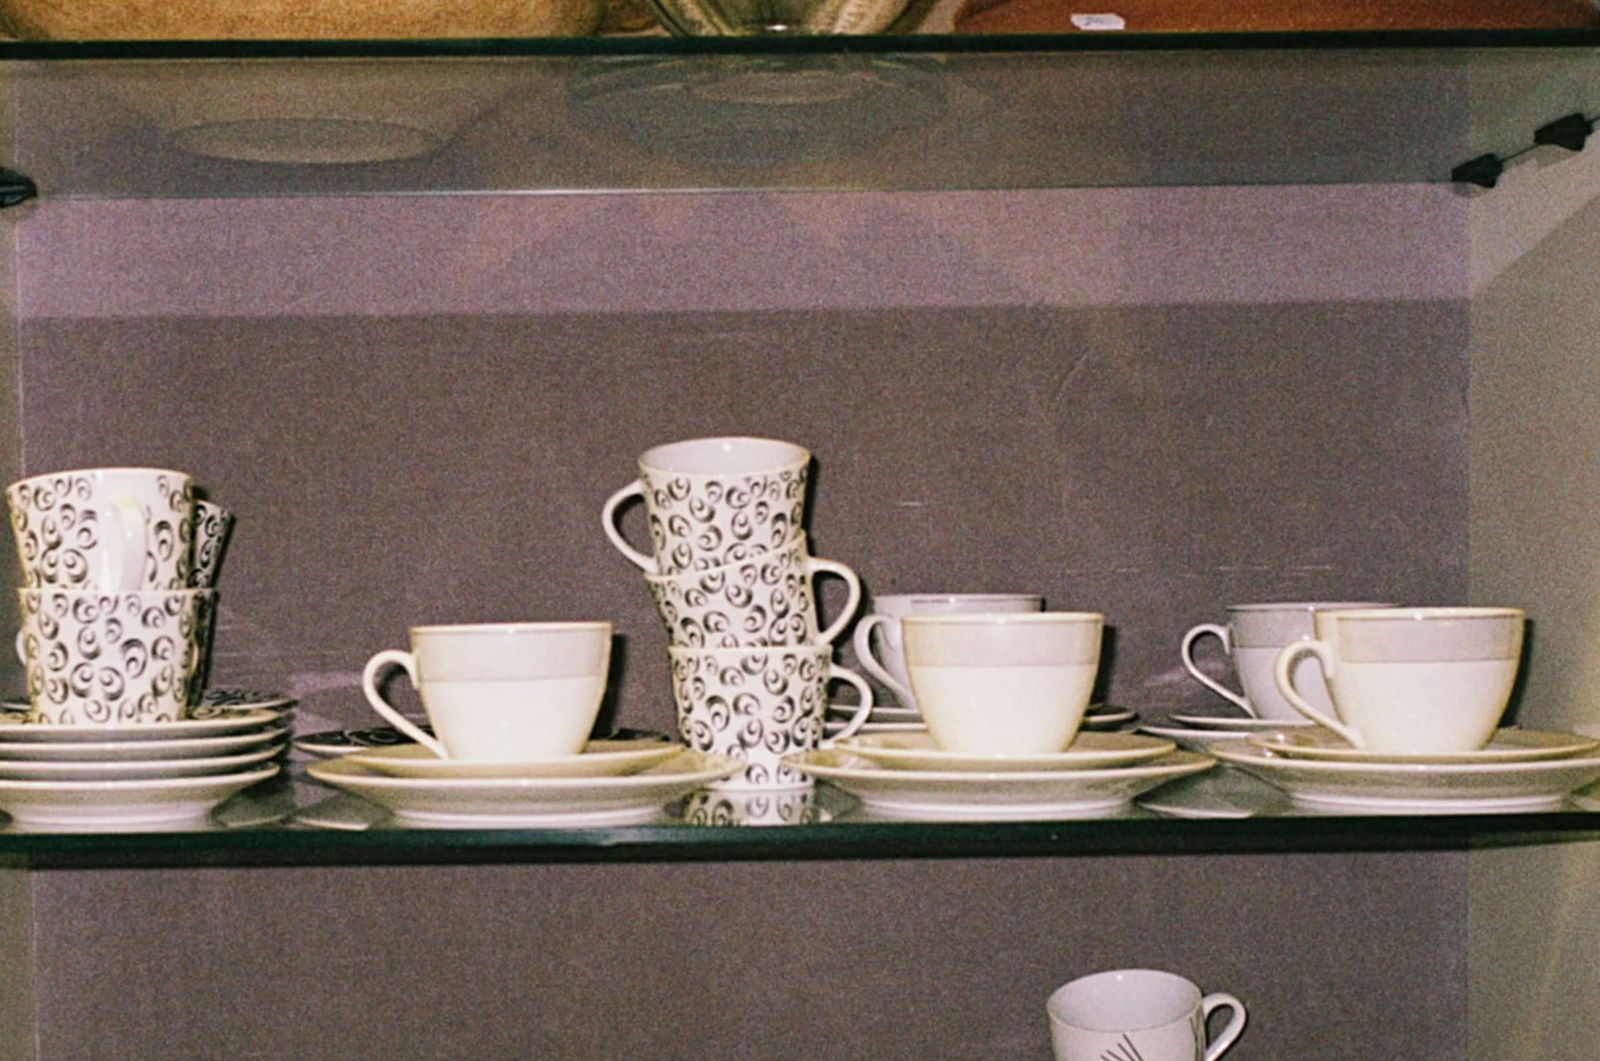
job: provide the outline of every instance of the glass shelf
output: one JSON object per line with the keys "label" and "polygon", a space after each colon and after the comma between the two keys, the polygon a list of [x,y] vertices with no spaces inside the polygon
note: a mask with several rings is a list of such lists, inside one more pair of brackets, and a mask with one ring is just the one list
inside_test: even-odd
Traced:
{"label": "glass shelf", "polygon": [[[1467,849],[1600,839],[1600,800],[1574,800],[1555,810],[1497,814],[1333,814],[1299,809],[1264,784],[1225,767],[1159,789],[1146,798],[1162,811],[1136,804],[1104,817],[1040,821],[899,821],[873,817],[850,796],[824,784],[808,799],[771,799],[734,810],[726,801],[680,801],[665,807],[655,823],[628,826],[533,829],[434,830],[397,827],[374,805],[307,781],[296,765],[293,779],[260,785],[216,809],[210,826],[154,832],[29,833],[0,827],[0,866],[34,869],[72,868],[639,861],[1046,857],[1099,855]],[[743,814],[760,814],[757,824],[729,821]],[[1208,812],[1231,815],[1206,819],[1178,816]]]}
{"label": "glass shelf", "polygon": [[1600,115],[1600,32],[1524,32],[846,37],[767,40],[634,37],[524,41],[323,42],[94,44],[0,43],[0,75],[13,120],[13,146],[6,163],[35,180],[43,198],[100,198],[776,190],[988,190],[1118,186],[1450,182],[1453,168],[1477,155],[1524,153],[1538,127],[1569,114]]}

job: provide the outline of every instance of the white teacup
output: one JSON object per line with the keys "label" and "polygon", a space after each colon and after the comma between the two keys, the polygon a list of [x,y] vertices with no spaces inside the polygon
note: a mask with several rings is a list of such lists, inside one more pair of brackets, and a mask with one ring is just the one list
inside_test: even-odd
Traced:
{"label": "white teacup", "polygon": [[[811,788],[812,779],[781,761],[787,754],[830,746],[836,738],[853,735],[870,715],[873,701],[870,688],[862,677],[833,663],[829,646],[806,645],[777,647],[724,649],[676,646],[669,649],[680,736],[693,749],[740,759],[747,764],[743,771],[708,787],[719,790]],[[856,687],[862,701],[849,722],[833,739],[823,741],[824,720],[828,704],[827,687],[834,681],[844,681]]]}
{"label": "white teacup", "polygon": [[[1521,609],[1493,607],[1407,607],[1319,612],[1315,618],[1316,638],[1284,647],[1275,663],[1275,681],[1286,700],[1307,717],[1345,737],[1354,748],[1387,753],[1440,754],[1481,750],[1493,736],[1509,701],[1519,666],[1526,616]],[[1302,696],[1293,681],[1295,664],[1304,655],[1319,660],[1337,715],[1322,710]]]}
{"label": "white teacup", "polygon": [[[861,585],[854,571],[840,562],[810,557],[808,537],[802,532],[775,550],[735,564],[668,575],[645,575],[645,580],[673,646],[749,647],[832,643],[860,606]],[[842,610],[826,628],[819,630],[814,578],[819,574],[830,574],[845,581],[849,594]]]}
{"label": "white teacup", "polygon": [[[1272,671],[1277,657],[1284,646],[1314,637],[1313,617],[1318,611],[1336,608],[1379,608],[1391,606],[1378,602],[1284,602],[1234,605],[1227,609],[1228,624],[1201,623],[1188,630],[1181,641],[1180,654],[1185,669],[1202,684],[1241,708],[1252,717],[1271,720],[1299,720],[1300,714],[1279,694]],[[1193,645],[1204,636],[1216,636],[1232,660],[1244,693],[1236,693],[1203,672],[1194,660]],[[1303,659],[1296,669],[1296,682],[1306,699],[1326,712],[1333,711],[1314,661]]]}
{"label": "white teacup", "polygon": [[[1073,980],[1054,991],[1047,1004],[1056,1061],[1213,1061],[1223,1055],[1242,1034],[1247,1019],[1245,1007],[1234,995],[1219,992],[1203,996],[1196,985],[1182,976],[1159,970],[1133,969],[1101,972]],[[1207,1042],[1206,1018],[1219,1006],[1231,1009],[1231,1017],[1215,1039]]]}
{"label": "white teacup", "polygon": [[8,486],[6,493],[25,586],[104,591],[177,590],[191,588],[193,541],[193,488],[190,476],[176,471],[146,468],[95,468],[60,472],[26,478]]}
{"label": "white teacup", "polygon": [[1085,612],[1020,612],[946,615],[908,615],[901,620],[909,681],[932,738],[941,749],[977,754],[1046,754],[1064,750],[1073,740],[1089,705],[1098,669],[1104,616]]}
{"label": "white teacup", "polygon": [[[653,447],[638,458],[640,478],[615,492],[603,506],[602,523],[607,536],[622,554],[646,573],[668,574],[727,565],[773,550],[787,542],[802,529],[810,453],[794,443],[760,438],[725,437],[689,440]],[[655,555],[643,554],[627,542],[617,524],[617,510],[632,497],[643,497]]]}
{"label": "white teacup", "polygon": [[[410,630],[411,651],[384,650],[371,657],[363,672],[363,689],[370,705],[399,730],[445,759],[517,762],[546,760],[579,754],[593,730],[606,686],[613,630],[609,622],[539,622],[416,627]],[[379,673],[390,665],[403,667],[417,689],[436,737],[428,735],[384,700],[376,684]]]}
{"label": "white teacup", "polygon": [[[889,689],[903,707],[916,708],[916,702],[906,670],[901,619],[908,615],[935,614],[1037,612],[1043,608],[1043,597],[1031,594],[929,594],[888,594],[874,597],[873,612],[859,620],[853,636],[853,646],[862,669]],[[878,634],[875,651],[873,632]]]}

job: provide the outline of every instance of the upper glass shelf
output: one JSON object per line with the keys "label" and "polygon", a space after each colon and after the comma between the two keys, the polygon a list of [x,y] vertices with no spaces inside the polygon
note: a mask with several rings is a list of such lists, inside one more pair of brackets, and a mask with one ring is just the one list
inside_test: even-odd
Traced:
{"label": "upper glass shelf", "polygon": [[143,198],[744,190],[978,190],[1134,186],[1451,182],[1453,169],[1476,156],[1526,153],[1540,127],[1569,115],[1600,116],[1600,31],[833,37],[768,39],[624,37],[503,41],[64,43],[0,42],[0,82],[12,120],[12,145],[0,161],[34,180],[42,197]]}

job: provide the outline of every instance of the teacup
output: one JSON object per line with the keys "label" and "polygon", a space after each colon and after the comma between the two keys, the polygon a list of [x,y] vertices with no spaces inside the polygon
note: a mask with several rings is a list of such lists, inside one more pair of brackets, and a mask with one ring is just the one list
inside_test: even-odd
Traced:
{"label": "teacup", "polygon": [[[690,440],[653,447],[638,458],[640,478],[612,494],[603,507],[602,520],[605,533],[620,552],[644,572],[663,575],[724,566],[779,548],[802,529],[810,453],[794,443],[759,438],[722,437]],[[647,555],[630,546],[617,525],[617,510],[634,496],[644,500],[654,555]]]}
{"label": "teacup", "polygon": [[993,755],[1046,754],[1061,751],[1073,741],[1091,699],[1098,669],[1104,615],[1085,612],[1019,612],[945,615],[909,615],[901,618],[908,675],[922,716],[935,743],[944,750]]}
{"label": "teacup", "polygon": [[[1256,718],[1271,720],[1299,720],[1300,714],[1278,693],[1272,669],[1283,646],[1314,637],[1313,617],[1321,610],[1340,608],[1382,608],[1391,606],[1380,602],[1284,602],[1234,605],[1227,609],[1228,624],[1201,623],[1186,631],[1179,652],[1185,669],[1199,682]],[[1204,636],[1216,636],[1233,662],[1244,693],[1236,693],[1203,672],[1194,660],[1193,645]],[[1296,669],[1296,682],[1306,699],[1326,712],[1333,710],[1315,663],[1304,659]]]}
{"label": "teacup", "polygon": [[[1097,973],[1071,981],[1055,991],[1047,1002],[1055,1061],[1214,1061],[1225,1053],[1242,1034],[1247,1018],[1244,1005],[1233,995],[1219,992],[1202,996],[1198,987],[1186,978],[1161,970],[1131,969]],[[1208,1043],[1206,1018],[1219,1007],[1231,1009],[1231,1015],[1219,1034]]]}
{"label": "teacup", "polygon": [[[808,555],[809,541],[803,531],[774,551],[735,564],[672,575],[645,575],[645,579],[673,646],[754,647],[781,645],[831,644],[859,607],[862,587],[853,570],[841,563]],[[844,608],[829,626],[819,632],[814,578],[823,572],[844,580],[849,592]]]}
{"label": "teacup", "polygon": [[[1315,616],[1316,638],[1285,647],[1275,660],[1274,678],[1285,699],[1305,716],[1343,736],[1355,748],[1384,753],[1439,754],[1468,752],[1483,748],[1493,736],[1510,699],[1519,665],[1526,617],[1521,609],[1496,607],[1409,607],[1323,611]],[[1295,666],[1303,655],[1318,659],[1338,717],[1307,701],[1294,682]]]}
{"label": "teacup", "polygon": [[680,735],[691,748],[745,761],[745,770],[709,787],[720,790],[747,789],[810,788],[812,779],[781,761],[786,754],[830,746],[833,740],[823,741],[824,720],[828,704],[827,687],[835,680],[855,686],[862,700],[848,723],[835,738],[853,735],[872,713],[872,693],[864,678],[831,662],[831,650],[826,644],[776,647],[727,649],[723,648],[669,647],[673,687]]}
{"label": "teacup", "polygon": [[[981,593],[947,594],[889,594],[874,596],[873,611],[858,622],[853,637],[854,650],[862,669],[889,689],[901,705],[912,709],[917,706],[906,669],[900,620],[908,615],[927,614],[1039,612],[1043,606],[1043,597],[1031,594],[993,594]],[[877,648],[874,652],[873,631],[878,631]]]}
{"label": "teacup", "polygon": [[179,720],[187,716],[197,663],[203,598],[212,591],[168,590],[110,592],[26,587],[18,592],[22,624],[19,640],[31,707],[30,722],[99,726]]}
{"label": "teacup", "polygon": [[105,591],[176,590],[191,588],[193,525],[193,485],[189,476],[181,472],[147,468],[99,468],[59,472],[22,479],[7,487],[7,498],[25,586]]}
{"label": "teacup", "polygon": [[[363,674],[363,689],[370,705],[396,728],[444,759],[514,762],[549,760],[579,754],[595,725],[606,686],[612,640],[610,622],[537,622],[414,627],[410,632],[411,651],[383,650],[369,660]],[[404,668],[421,697],[433,735],[429,735],[386,702],[376,685],[379,673],[391,665]]]}

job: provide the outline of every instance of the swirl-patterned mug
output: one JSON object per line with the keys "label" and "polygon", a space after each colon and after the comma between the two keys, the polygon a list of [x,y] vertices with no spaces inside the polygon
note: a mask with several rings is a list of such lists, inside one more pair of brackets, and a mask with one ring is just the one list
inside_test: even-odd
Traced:
{"label": "swirl-patterned mug", "polygon": [[197,499],[194,503],[194,551],[191,583],[194,588],[215,588],[219,579],[224,550],[236,521],[234,513],[211,501]]}
{"label": "swirl-patterned mug", "polygon": [[[777,549],[802,529],[811,454],[804,447],[784,441],[744,437],[720,437],[684,441],[653,447],[637,459],[641,477],[612,494],[603,505],[602,522],[607,536],[624,556],[646,573],[665,574],[724,566]],[[643,498],[654,555],[636,550],[622,534],[617,521],[620,507],[634,497]]]}
{"label": "swirl-patterned mug", "polygon": [[[853,735],[868,718],[873,707],[870,686],[858,675],[833,663],[828,645],[728,649],[669,647],[673,687],[680,735],[691,748],[741,760],[747,765],[742,771],[708,787],[719,790],[811,788],[812,779],[781,761],[785,755],[831,745],[835,739]],[[835,680],[852,684],[860,695],[860,706],[836,737],[823,741],[824,717],[828,706],[827,687]]]}
{"label": "swirl-patterned mug", "polygon": [[[777,550],[740,563],[671,575],[644,576],[672,645],[729,648],[832,643],[860,607],[861,585],[853,570],[839,562],[809,556],[807,536],[802,533]],[[815,576],[826,573],[844,580],[849,594],[842,610],[826,628],[819,631]]]}
{"label": "swirl-patterned mug", "polygon": [[111,725],[173,721],[186,717],[197,659],[204,590],[163,590],[119,592],[25,588],[18,591],[22,622],[21,636],[32,722],[79,725]]}
{"label": "swirl-patterned mug", "polygon": [[148,468],[98,468],[59,472],[22,479],[7,487],[7,499],[25,586],[107,591],[190,589],[193,545],[193,488],[191,478],[183,472]]}

